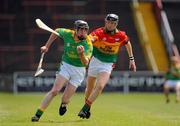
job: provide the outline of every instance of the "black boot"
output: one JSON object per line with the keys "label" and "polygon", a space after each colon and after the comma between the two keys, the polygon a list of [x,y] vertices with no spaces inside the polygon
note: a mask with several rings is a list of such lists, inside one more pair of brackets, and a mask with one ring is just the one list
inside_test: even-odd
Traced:
{"label": "black boot", "polygon": [[41,109],[37,109],[36,113],[31,119],[32,122],[36,122],[39,121],[40,117],[42,116],[43,112]]}
{"label": "black boot", "polygon": [[59,115],[62,116],[66,113],[67,110],[66,105],[67,104],[61,103],[61,105],[59,109]]}
{"label": "black boot", "polygon": [[33,122],[38,122],[40,118],[39,119],[36,115],[32,117],[31,120]]}
{"label": "black boot", "polygon": [[79,117],[85,119],[83,118],[89,119],[91,115],[90,111],[85,111],[81,110],[78,115]]}
{"label": "black boot", "polygon": [[91,115],[90,110],[90,106],[86,104],[85,104],[78,114],[79,117],[85,119],[83,118],[89,119]]}

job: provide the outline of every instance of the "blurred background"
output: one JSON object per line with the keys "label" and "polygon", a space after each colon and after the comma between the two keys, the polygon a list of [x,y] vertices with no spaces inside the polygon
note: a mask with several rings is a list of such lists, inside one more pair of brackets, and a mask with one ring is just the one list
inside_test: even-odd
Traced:
{"label": "blurred background", "polygon": [[[38,28],[35,22],[35,18],[40,18],[43,22],[53,29],[60,27],[65,28],[73,29],[73,22],[78,19],[86,20],[89,24],[90,28],[90,32],[96,28],[104,26],[104,19],[107,14],[114,13],[120,17],[118,28],[126,33],[129,37],[131,41],[137,67],[137,72],[133,73],[128,71],[129,59],[126,50],[123,46],[120,50],[119,57],[114,70],[106,88],[105,91],[121,91],[125,92],[134,91],[162,91],[162,85],[164,81],[164,73],[168,70],[170,57],[174,55],[178,55],[178,51],[180,47],[180,0],[101,0],[25,0],[0,0],[0,11],[0,91],[10,92],[31,91],[48,91],[54,82],[55,72],[58,68],[63,50],[63,43],[62,39],[57,39],[45,56],[43,66],[45,72],[40,76],[35,78],[34,75],[38,65],[40,56],[40,47],[45,44],[50,34],[51,33]],[[84,83],[79,89],[79,91],[84,90]]]}

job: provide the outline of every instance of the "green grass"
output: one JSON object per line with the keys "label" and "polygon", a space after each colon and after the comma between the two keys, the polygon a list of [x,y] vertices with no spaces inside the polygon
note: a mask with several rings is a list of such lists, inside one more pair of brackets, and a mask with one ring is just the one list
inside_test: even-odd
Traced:
{"label": "green grass", "polygon": [[174,101],[175,98],[174,93],[171,97],[171,102],[168,104],[165,103],[163,94],[153,93],[132,93],[125,95],[121,93],[103,93],[93,105],[91,112],[92,113],[91,118],[87,120],[80,119],[77,115],[82,106],[84,102],[84,95],[78,93],[73,96],[69,105],[67,113],[63,116],[58,116],[58,110],[60,102],[61,95],[56,96],[51,103],[40,120],[39,122],[30,122],[31,117],[35,112],[40,102],[44,96],[44,94],[23,93],[17,95],[2,93],[0,93],[0,126],[180,126],[180,104],[176,104]]}

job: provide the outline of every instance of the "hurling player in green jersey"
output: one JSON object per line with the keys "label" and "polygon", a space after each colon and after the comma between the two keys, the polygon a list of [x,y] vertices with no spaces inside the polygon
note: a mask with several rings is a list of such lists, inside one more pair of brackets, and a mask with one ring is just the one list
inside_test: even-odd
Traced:
{"label": "hurling player in green jersey", "polygon": [[[56,77],[54,84],[52,88],[45,96],[35,114],[32,118],[31,120],[34,121],[39,121],[40,118],[45,110],[48,106],[51,101],[58,93],[67,82],[68,82],[64,91],[62,98],[61,104],[59,109],[59,113],[61,116],[64,115],[67,110],[67,105],[69,102],[71,97],[75,92],[77,88],[81,84],[84,79],[86,71],[86,68],[84,68],[88,65],[92,52],[92,48],[93,48],[90,37],[87,35],[88,33],[89,28],[88,23],[82,20],[78,20],[73,24],[75,25],[74,30],[67,29],[63,28],[58,28],[55,30],[59,33],[59,37],[63,38],[64,44],[64,51],[61,62],[60,69],[57,74]],[[46,53],[52,43],[58,36],[52,33],[49,38],[47,42],[44,46],[41,47],[41,52],[42,52]]]}
{"label": "hurling player in green jersey", "polygon": [[166,74],[166,80],[164,84],[164,92],[166,100],[166,103],[169,103],[170,102],[169,95],[169,91],[170,89],[174,89],[176,92],[176,101],[177,103],[180,99],[180,61],[179,57],[175,56],[172,56],[171,59],[171,66],[169,70]]}

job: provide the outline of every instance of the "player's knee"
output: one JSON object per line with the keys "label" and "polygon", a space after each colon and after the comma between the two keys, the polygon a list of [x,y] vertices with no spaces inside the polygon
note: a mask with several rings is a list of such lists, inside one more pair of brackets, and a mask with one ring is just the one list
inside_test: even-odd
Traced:
{"label": "player's knee", "polygon": [[180,87],[178,86],[175,87],[176,92],[180,93],[178,92],[180,92]]}
{"label": "player's knee", "polygon": [[169,88],[169,86],[167,85],[165,85],[163,86],[164,90],[168,90]]}
{"label": "player's knee", "polygon": [[98,90],[101,91],[104,89],[104,85],[101,85],[101,84],[97,86]]}

